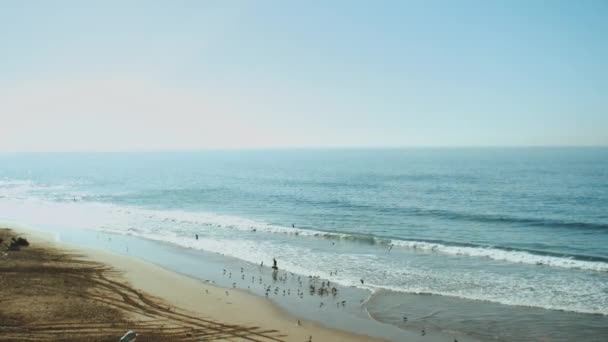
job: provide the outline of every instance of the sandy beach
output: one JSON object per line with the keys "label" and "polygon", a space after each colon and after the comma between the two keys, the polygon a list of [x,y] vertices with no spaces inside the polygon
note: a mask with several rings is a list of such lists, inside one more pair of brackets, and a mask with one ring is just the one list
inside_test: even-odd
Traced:
{"label": "sandy beach", "polygon": [[0,341],[130,341],[137,332],[137,341],[216,341],[561,342],[608,342],[608,133],[608,43],[608,0],[532,2],[462,1],[315,2],[293,1],[1,1],[0,34],[3,49],[0,82]]}
{"label": "sandy beach", "polygon": [[[128,330],[138,331],[142,336],[137,340],[202,340],[263,341],[316,341],[381,341],[370,337],[351,334],[327,328],[315,323],[297,319],[287,314],[264,299],[238,290],[220,288],[164,269],[137,259],[58,243],[49,235],[28,230],[3,227],[2,283],[0,300],[3,304],[0,311],[1,341],[27,340],[116,341]],[[13,236],[25,237],[31,245],[18,251],[7,251],[8,243]]]}

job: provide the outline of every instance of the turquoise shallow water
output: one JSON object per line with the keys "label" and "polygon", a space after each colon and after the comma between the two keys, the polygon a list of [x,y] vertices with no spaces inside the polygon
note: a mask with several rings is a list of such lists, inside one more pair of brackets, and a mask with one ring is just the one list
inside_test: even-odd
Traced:
{"label": "turquoise shallow water", "polygon": [[550,309],[575,314],[608,315],[608,148],[531,148],[527,149],[441,149],[231,151],[144,153],[53,154],[0,154],[0,218],[20,222],[107,231],[170,243],[177,247],[219,253],[253,264],[276,257],[283,269],[299,274],[320,276],[344,286],[356,286],[379,294],[369,304],[379,319],[393,323],[402,313],[381,309],[382,297],[397,294],[432,294],[450,298],[505,305],[512,308]]}

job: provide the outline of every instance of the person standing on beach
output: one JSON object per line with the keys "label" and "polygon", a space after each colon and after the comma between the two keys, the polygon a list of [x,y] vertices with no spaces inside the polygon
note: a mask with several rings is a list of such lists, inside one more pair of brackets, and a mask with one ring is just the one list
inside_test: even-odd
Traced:
{"label": "person standing on beach", "polygon": [[273,258],[273,264],[272,268],[275,270],[278,270],[277,262],[275,258]]}

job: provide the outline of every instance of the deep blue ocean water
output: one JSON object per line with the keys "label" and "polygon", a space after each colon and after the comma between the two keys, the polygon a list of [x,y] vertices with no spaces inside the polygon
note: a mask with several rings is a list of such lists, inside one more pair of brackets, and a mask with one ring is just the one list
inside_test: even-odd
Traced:
{"label": "deep blue ocean water", "polygon": [[0,154],[0,219],[38,224],[101,230],[168,242],[183,247],[219,253],[257,264],[277,258],[282,269],[305,275],[318,275],[343,285],[402,293],[423,293],[528,307],[608,315],[608,148],[540,148],[418,149],[218,151],[187,152]]}

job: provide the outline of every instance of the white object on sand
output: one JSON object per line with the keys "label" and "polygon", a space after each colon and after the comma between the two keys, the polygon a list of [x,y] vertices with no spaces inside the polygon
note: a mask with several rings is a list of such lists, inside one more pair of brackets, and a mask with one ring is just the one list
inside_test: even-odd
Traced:
{"label": "white object on sand", "polygon": [[119,341],[120,342],[135,342],[137,337],[137,334],[133,331],[128,331],[124,336],[123,335]]}

